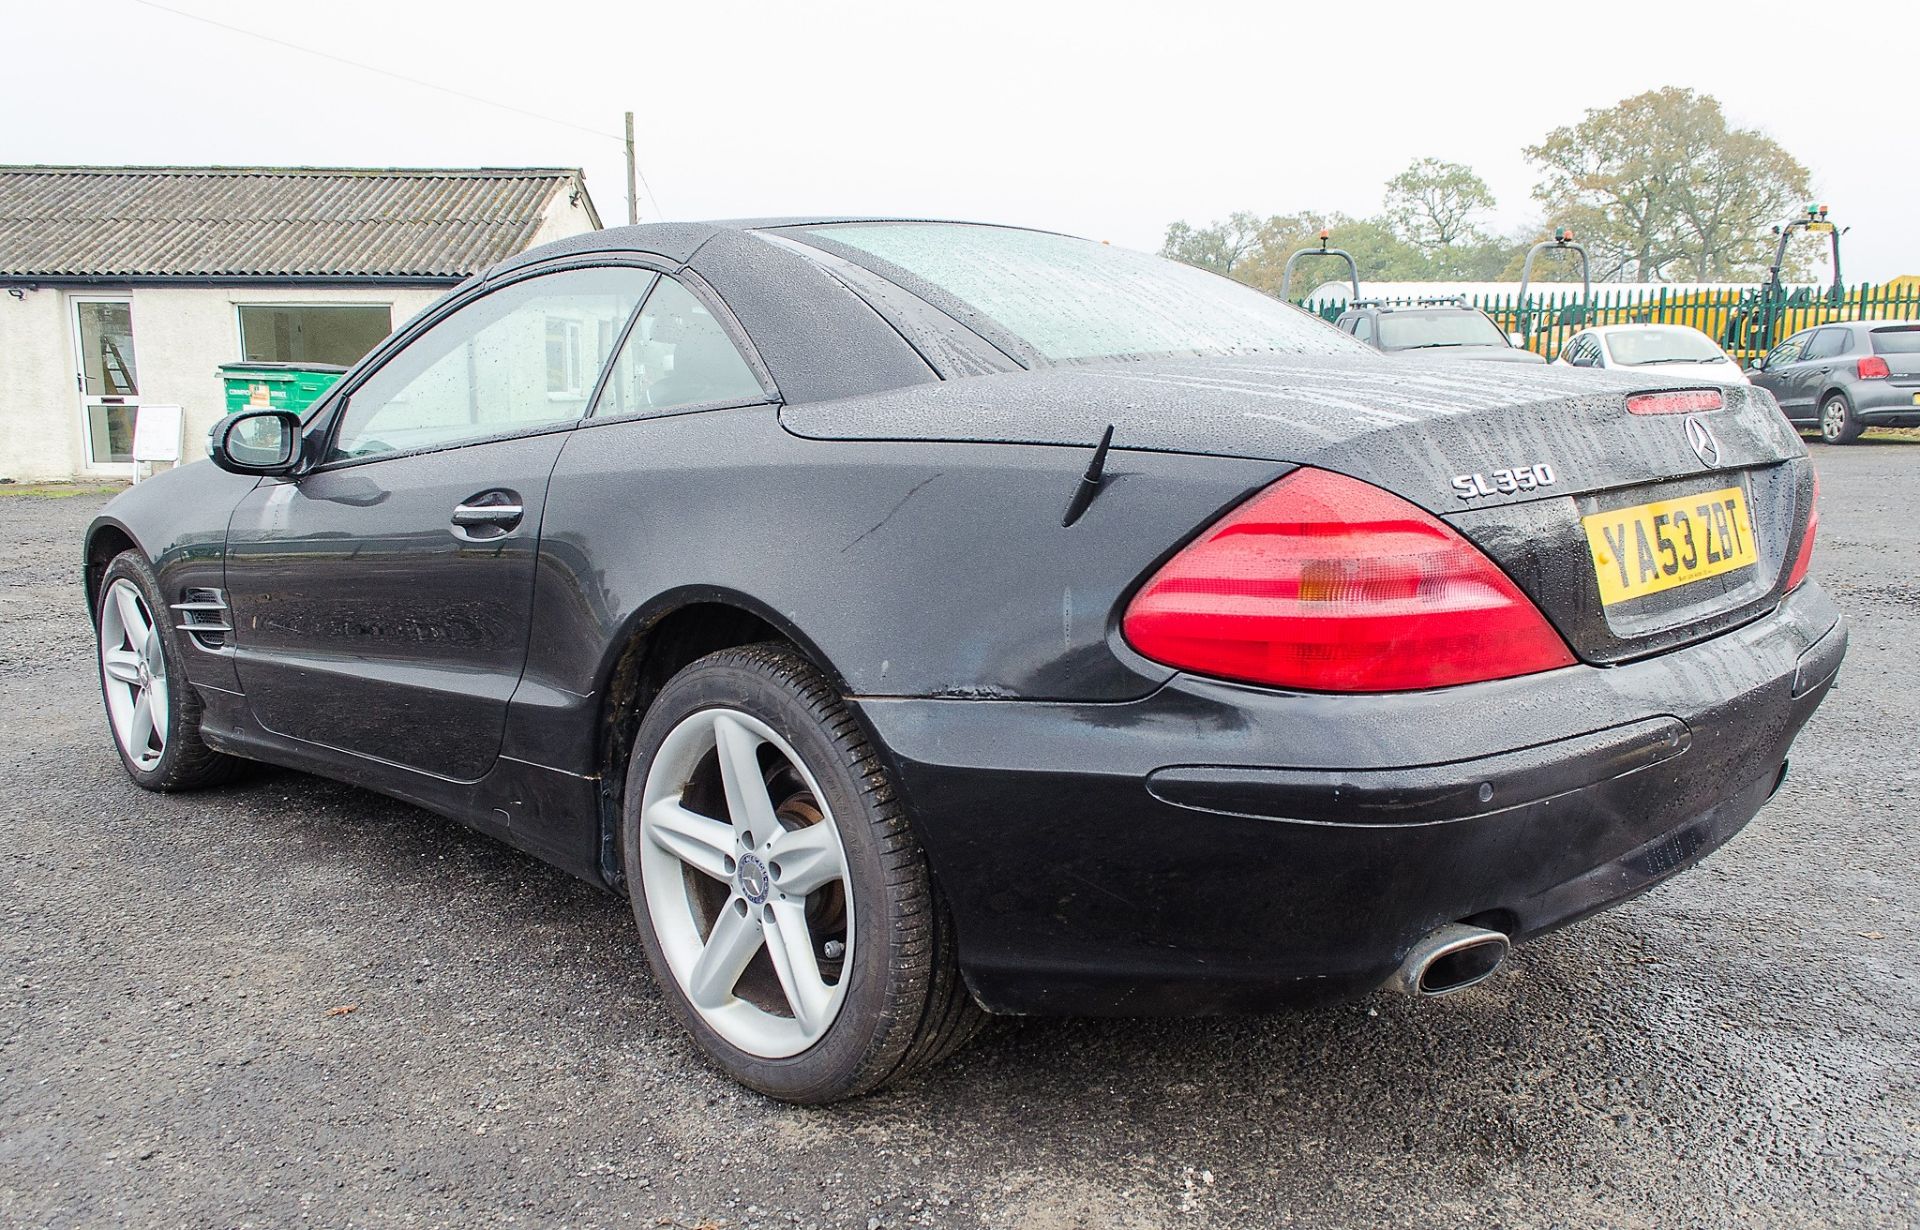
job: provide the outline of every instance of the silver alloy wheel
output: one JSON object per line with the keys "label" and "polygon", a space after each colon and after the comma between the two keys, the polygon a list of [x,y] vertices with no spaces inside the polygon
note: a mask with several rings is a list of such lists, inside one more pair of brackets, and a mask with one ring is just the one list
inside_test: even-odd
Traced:
{"label": "silver alloy wheel", "polygon": [[675,981],[705,1022],[729,1044],[759,1058],[786,1058],[803,1052],[824,1036],[842,1008],[855,945],[852,891],[844,848],[817,782],[791,746],[759,719],[734,709],[708,709],[687,716],[666,736],[648,769],[641,805],[639,863],[649,918]]}
{"label": "silver alloy wheel", "polygon": [[106,702],[113,731],[128,759],[144,772],[156,768],[164,752],[168,736],[169,696],[163,641],[144,596],[132,582],[122,577],[112,582],[102,606],[99,625],[99,650]]}
{"label": "silver alloy wheel", "polygon": [[1844,432],[1846,425],[1846,404],[1840,397],[1836,396],[1828,399],[1823,408],[1822,417],[1822,435],[1829,440],[1838,440]]}

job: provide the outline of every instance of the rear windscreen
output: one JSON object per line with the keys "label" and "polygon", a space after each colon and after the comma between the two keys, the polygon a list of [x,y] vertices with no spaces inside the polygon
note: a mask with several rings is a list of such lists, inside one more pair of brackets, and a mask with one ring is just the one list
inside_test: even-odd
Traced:
{"label": "rear windscreen", "polygon": [[1608,335],[1607,342],[1612,360],[1619,366],[1642,366],[1677,363],[1714,363],[1727,361],[1727,357],[1709,337],[1692,328],[1646,328],[1625,330]]}
{"label": "rear windscreen", "polygon": [[1377,323],[1382,349],[1395,350],[1441,348],[1464,346],[1507,346],[1507,339],[1489,318],[1475,310],[1423,312],[1392,312],[1382,314]]}
{"label": "rear windscreen", "polygon": [[1228,278],[1166,259],[1100,243],[1055,234],[995,226],[940,223],[863,223],[808,226],[801,235],[871,268],[913,292],[1005,332],[1051,361],[1175,354],[1312,353],[1368,353],[1368,348],[1307,314]]}
{"label": "rear windscreen", "polygon": [[1877,354],[1909,354],[1920,353],[1920,325],[1896,329],[1875,329],[1871,333],[1873,350]]}

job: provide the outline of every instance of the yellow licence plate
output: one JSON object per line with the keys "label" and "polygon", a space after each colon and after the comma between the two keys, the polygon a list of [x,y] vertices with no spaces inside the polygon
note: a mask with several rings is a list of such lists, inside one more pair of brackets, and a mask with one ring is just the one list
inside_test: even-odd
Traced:
{"label": "yellow licence plate", "polygon": [[1750,517],[1741,488],[1729,487],[1693,495],[1591,514],[1582,517],[1603,605],[1610,606],[1753,565],[1756,561]]}

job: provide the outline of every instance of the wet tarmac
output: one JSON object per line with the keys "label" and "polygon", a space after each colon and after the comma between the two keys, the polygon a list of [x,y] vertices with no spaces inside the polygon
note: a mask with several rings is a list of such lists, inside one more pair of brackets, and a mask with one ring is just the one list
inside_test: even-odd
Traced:
{"label": "wet tarmac", "polygon": [[0,1208],[0,1226],[816,1226],[820,1227],[1913,1226],[1920,1223],[1920,872],[1915,829],[1920,769],[1920,440],[1872,440],[1847,449],[1812,447],[1822,476],[1822,538],[1814,569],[1855,623],[1841,684],[1797,743],[1784,790],[1744,833],[1695,870],[1616,910],[1521,949],[1485,989],[1437,1004],[1390,997],[1292,1015],[1206,1021],[1034,1021],[1003,1024],[940,1071],[867,1100],[827,1110],[789,1109],[741,1091],[702,1065],[650,981],[624,904],[445,820],[348,786],[273,770],[198,796],[147,796],[127,783],[107,744],[76,576],[78,533],[101,499],[0,496],[13,544],[0,570]]}

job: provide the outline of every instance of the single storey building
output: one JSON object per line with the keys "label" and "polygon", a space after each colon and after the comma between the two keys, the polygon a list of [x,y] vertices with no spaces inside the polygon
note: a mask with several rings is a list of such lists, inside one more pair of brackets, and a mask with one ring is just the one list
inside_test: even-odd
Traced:
{"label": "single storey building", "polygon": [[134,416],[141,403],[183,406],[188,459],[226,407],[221,365],[240,361],[349,365],[400,324],[465,277],[531,246],[600,227],[578,169],[182,168],[0,166],[0,478],[27,480],[130,475]]}

